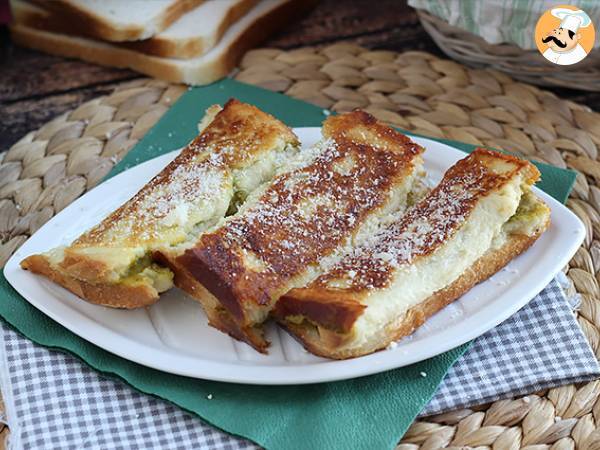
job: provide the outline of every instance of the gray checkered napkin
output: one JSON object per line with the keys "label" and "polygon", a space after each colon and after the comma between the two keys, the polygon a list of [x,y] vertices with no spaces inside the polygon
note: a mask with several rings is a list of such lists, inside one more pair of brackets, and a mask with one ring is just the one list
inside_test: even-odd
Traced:
{"label": "gray checkered napkin", "polygon": [[[189,448],[224,449],[257,448],[250,442],[224,433],[170,404],[138,392],[119,382],[102,377],[75,358],[34,344],[1,324],[0,329],[0,379],[10,430],[9,446],[13,449],[70,449],[97,448],[156,449]],[[455,364],[422,414],[427,415],[533,392],[561,384],[584,381],[597,377],[600,373],[597,361],[578,325],[571,308],[576,307],[576,299],[566,300],[559,283],[555,280],[523,309],[504,323],[477,339],[467,353]]]}

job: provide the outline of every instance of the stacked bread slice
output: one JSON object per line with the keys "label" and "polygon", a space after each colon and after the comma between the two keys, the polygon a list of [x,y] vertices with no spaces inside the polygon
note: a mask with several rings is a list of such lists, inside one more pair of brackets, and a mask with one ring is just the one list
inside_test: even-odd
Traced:
{"label": "stacked bread slice", "polygon": [[269,344],[263,334],[263,324],[272,318],[296,337],[311,353],[341,359],[372,353],[409,334],[425,320],[478,283],[484,281],[533,244],[550,223],[549,209],[531,190],[540,173],[527,161],[480,148],[450,168],[438,186],[426,193],[422,187],[423,148],[361,110],[327,118],[322,125],[322,140],[309,148],[301,147],[293,132],[275,118],[250,105],[231,100],[224,107],[212,106],[201,123],[200,133],[179,156],[126,203],[72,243],[22,260],[22,267],[47,277],[90,302],[118,308],[140,308],[158,301],[160,293],[176,285],[201,304],[211,325],[265,353]]}
{"label": "stacked bread slice", "polygon": [[301,0],[181,0],[129,1],[109,0],[102,2],[90,0],[61,0],[46,2],[31,0],[11,0],[14,19],[11,29],[12,38],[18,44],[53,54],[81,59],[102,65],[129,68],[151,76],[174,82],[183,82],[189,84],[206,84],[225,76],[233,69],[244,52],[253,47],[307,9],[313,2]]}

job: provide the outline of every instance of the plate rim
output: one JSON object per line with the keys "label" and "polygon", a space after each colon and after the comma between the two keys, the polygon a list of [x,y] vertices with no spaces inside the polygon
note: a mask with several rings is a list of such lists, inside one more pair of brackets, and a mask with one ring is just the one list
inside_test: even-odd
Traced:
{"label": "plate rim", "polygon": [[[36,299],[35,289],[45,289],[39,285],[43,282],[33,283],[33,298],[29,286],[21,284],[19,273],[23,276],[38,277],[19,268],[19,262],[24,255],[21,251],[50,229],[54,222],[82,204],[88,195],[103,185],[105,190],[109,183],[113,184],[130,170],[157,163],[160,158],[167,161],[180,150],[175,150],[158,156],[133,167],[102,183],[76,200],[46,223],[13,254],[4,267],[4,274],[7,280],[26,301],[76,335],[110,353],[150,368],[188,377],[225,382],[262,385],[294,385],[336,381],[366,376],[406,366],[436,356],[459,346],[483,334],[507,319],[524,306],[542,290],[570,260],[585,238],[585,227],[578,217],[564,205],[534,186],[534,192],[546,202],[554,215],[558,214],[561,221],[575,229],[562,255],[557,255],[552,270],[547,271],[520,296],[498,315],[478,327],[465,330],[460,336],[455,333],[445,336],[446,331],[435,333],[443,339],[443,344],[427,351],[412,355],[400,354],[395,358],[393,351],[382,351],[361,357],[342,361],[328,360],[318,363],[320,370],[305,371],[307,367],[315,368],[315,364],[264,365],[241,361],[232,362],[209,360],[181,353],[169,354],[164,349],[158,349],[162,363],[157,363],[156,348],[123,335],[101,324],[87,328],[92,320],[80,311],[70,308],[58,300],[54,308],[46,306],[44,300]],[[434,144],[455,153],[458,158],[465,156],[465,152],[435,140],[417,136],[410,137],[425,147]],[[84,319],[72,321],[59,317],[62,309],[67,309]],[[320,130],[320,127],[297,127],[293,130],[299,134]],[[499,297],[510,295],[511,290],[523,284],[519,279]],[[231,368],[244,368],[242,376]],[[113,345],[107,344],[107,338],[116,341]],[[201,374],[198,370],[198,361],[202,362]],[[124,339],[127,345],[117,342]]]}

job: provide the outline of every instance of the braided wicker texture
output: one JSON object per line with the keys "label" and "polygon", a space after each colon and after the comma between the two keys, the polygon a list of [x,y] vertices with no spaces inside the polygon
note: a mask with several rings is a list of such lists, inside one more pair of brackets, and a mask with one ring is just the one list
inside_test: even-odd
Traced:
{"label": "braided wicker texture", "polygon": [[416,10],[422,25],[439,47],[451,58],[476,67],[489,67],[510,75],[522,81],[539,85],[571,88],[575,87],[581,90],[600,91],[600,55],[598,51],[592,51],[582,62],[572,66],[560,66],[550,63],[536,50],[524,50],[513,44],[490,44],[480,37],[463,29],[451,25],[442,19],[422,10]]}
{"label": "braided wicker texture", "polygon": [[[280,50],[262,49],[248,52],[236,76],[238,80],[262,86],[341,112],[360,107],[387,122],[421,134],[498,147],[559,166],[575,169],[580,174],[568,205],[587,226],[587,238],[565,271],[582,298],[578,319],[596,354],[600,354],[600,290],[597,277],[600,266],[600,161],[600,115],[583,106],[558,98],[553,94],[514,80],[496,71],[469,69],[457,63],[417,52],[370,51],[353,45],[335,44],[321,49],[307,48],[285,52]],[[95,99],[31,132],[0,156],[0,265],[43,223],[99,181],[156,121],[186,88],[152,80],[139,80],[122,86],[109,96]],[[568,385],[520,398],[495,402],[478,408],[456,411],[414,422],[397,449],[408,450],[448,448],[556,450],[561,449],[600,449],[600,379],[583,385]]]}
{"label": "braided wicker texture", "polygon": [[52,120],[39,129],[28,133],[6,152],[0,154],[0,269],[4,265],[12,253],[33,233],[48,220],[82,194],[96,185],[156,122],[169,107],[184,91],[186,87],[167,84],[160,81],[137,80],[122,85],[109,96],[94,99]]}

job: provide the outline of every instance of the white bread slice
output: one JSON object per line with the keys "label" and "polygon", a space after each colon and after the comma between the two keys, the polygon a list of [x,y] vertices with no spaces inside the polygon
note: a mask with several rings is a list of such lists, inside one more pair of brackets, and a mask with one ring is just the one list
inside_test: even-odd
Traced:
{"label": "white bread slice", "polygon": [[18,24],[11,26],[11,36],[17,44],[56,55],[77,58],[102,65],[129,68],[148,75],[170,81],[198,85],[210,83],[227,75],[236,65],[243,53],[259,43],[281,25],[304,9],[309,2],[301,0],[274,0],[261,2],[227,31],[217,46],[206,54],[192,59],[184,60],[152,56],[106,43],[86,38],[42,31]]}
{"label": "white bread slice", "polygon": [[257,4],[259,0],[209,0],[181,17],[168,28],[149,40],[126,43],[122,43],[132,49],[157,56],[177,58],[190,58],[204,54],[214,47],[231,25],[242,17]]}
{"label": "white bread slice", "polygon": [[[229,27],[255,6],[258,0],[208,0],[182,16],[169,27],[151,38],[139,41],[129,41],[114,44],[152,55],[163,57],[187,59],[201,55],[207,52],[215,46]],[[14,17],[15,23],[40,30],[68,34],[79,34],[79,30],[72,26],[72,21],[65,20],[61,15],[33,4],[24,0],[11,0],[11,5]]]}
{"label": "white bread slice", "polygon": [[126,41],[150,38],[164,30],[182,15],[202,3],[205,0],[155,0],[151,1],[135,0],[55,0],[49,1],[33,0],[38,4],[56,13],[66,21],[77,27],[86,35],[110,41]]}

